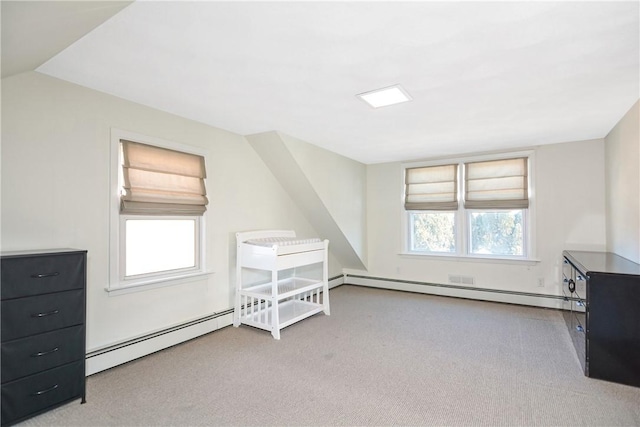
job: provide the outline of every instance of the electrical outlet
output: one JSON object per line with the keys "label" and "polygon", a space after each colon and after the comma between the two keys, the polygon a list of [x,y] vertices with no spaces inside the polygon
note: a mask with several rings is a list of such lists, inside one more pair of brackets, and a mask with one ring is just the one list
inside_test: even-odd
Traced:
{"label": "electrical outlet", "polygon": [[544,278],[538,278],[538,287],[545,287],[545,282]]}

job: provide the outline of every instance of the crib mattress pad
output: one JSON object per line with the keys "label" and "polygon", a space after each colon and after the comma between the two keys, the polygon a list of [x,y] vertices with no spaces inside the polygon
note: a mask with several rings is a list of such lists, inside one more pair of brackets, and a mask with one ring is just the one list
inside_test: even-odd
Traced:
{"label": "crib mattress pad", "polygon": [[270,247],[276,244],[279,246],[290,246],[306,244],[315,243],[321,242],[322,240],[318,238],[308,238],[284,237],[271,237],[267,238],[258,238],[247,240],[245,243],[259,246]]}

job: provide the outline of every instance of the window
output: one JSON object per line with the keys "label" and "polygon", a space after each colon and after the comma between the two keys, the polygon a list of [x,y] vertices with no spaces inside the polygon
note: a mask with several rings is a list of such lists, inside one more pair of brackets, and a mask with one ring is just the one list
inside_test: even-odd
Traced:
{"label": "window", "polygon": [[468,213],[469,221],[469,253],[479,255],[520,256],[524,256],[524,247],[523,220],[524,214],[523,210],[506,210],[502,211],[495,210],[491,211],[472,211]]}
{"label": "window", "polygon": [[197,267],[197,218],[155,218],[147,217],[137,218],[133,216],[122,216],[125,260],[124,267],[124,276],[129,277],[178,270],[191,269]]}
{"label": "window", "polygon": [[410,234],[411,238],[410,247],[412,251],[416,251],[438,253],[448,253],[452,254],[456,253],[456,235],[455,212],[412,212],[410,215]]}
{"label": "window", "polygon": [[438,255],[527,259],[531,251],[530,246],[528,217],[530,198],[530,184],[529,173],[531,153],[515,157],[474,160],[469,158],[449,163],[405,168],[405,201],[407,240],[407,248],[410,253]]}
{"label": "window", "polygon": [[410,251],[437,253],[456,253],[456,235],[455,212],[458,208],[457,192],[458,170],[458,165],[453,164],[427,167],[405,169],[405,209],[413,213],[409,216],[410,232]]}
{"label": "window", "polygon": [[123,138],[121,131],[113,131],[112,140],[112,183],[114,187],[112,214],[112,235],[110,291],[160,283],[168,283],[204,274],[203,218],[208,202],[205,183],[206,173],[204,156],[178,144],[145,137],[127,135]]}

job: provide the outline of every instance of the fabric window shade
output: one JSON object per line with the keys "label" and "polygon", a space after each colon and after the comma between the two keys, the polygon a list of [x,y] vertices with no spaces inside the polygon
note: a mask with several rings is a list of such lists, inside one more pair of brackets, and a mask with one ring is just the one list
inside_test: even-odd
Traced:
{"label": "fabric window shade", "polygon": [[405,182],[405,210],[458,210],[457,191],[457,164],[448,165],[414,168],[410,168],[406,169]]}
{"label": "fabric window shade", "polygon": [[121,200],[121,213],[128,214],[163,215],[202,215],[206,210],[206,206],[208,202],[204,180],[206,176],[204,157],[192,154],[129,141],[121,140],[123,157],[122,172],[123,182]]}
{"label": "fabric window shade", "polygon": [[526,158],[509,159],[481,162],[465,163],[465,208],[474,209],[517,209],[528,208],[529,204],[528,193],[528,162]]}

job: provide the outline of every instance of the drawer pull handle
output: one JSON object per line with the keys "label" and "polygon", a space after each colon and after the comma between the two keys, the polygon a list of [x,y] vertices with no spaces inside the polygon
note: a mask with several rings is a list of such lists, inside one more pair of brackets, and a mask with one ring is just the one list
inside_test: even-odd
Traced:
{"label": "drawer pull handle", "polygon": [[47,389],[43,390],[33,393],[33,396],[39,396],[45,394],[54,390],[58,388],[59,386],[60,385],[56,384],[55,385]]}
{"label": "drawer pull handle", "polygon": [[37,279],[49,277],[54,277],[59,275],[61,273],[57,272],[52,272],[52,273],[34,274],[30,276],[33,278],[37,278]]}
{"label": "drawer pull handle", "polygon": [[32,357],[39,357],[47,355],[59,351],[59,347],[55,347],[54,349],[48,351],[40,352],[35,353],[30,356]]}
{"label": "drawer pull handle", "polygon": [[581,325],[577,325],[576,328],[577,331],[580,332],[584,332],[584,328]]}
{"label": "drawer pull handle", "polygon": [[53,310],[53,311],[42,313],[40,313],[32,314],[31,317],[38,318],[44,317],[57,314],[59,313],[59,310]]}

